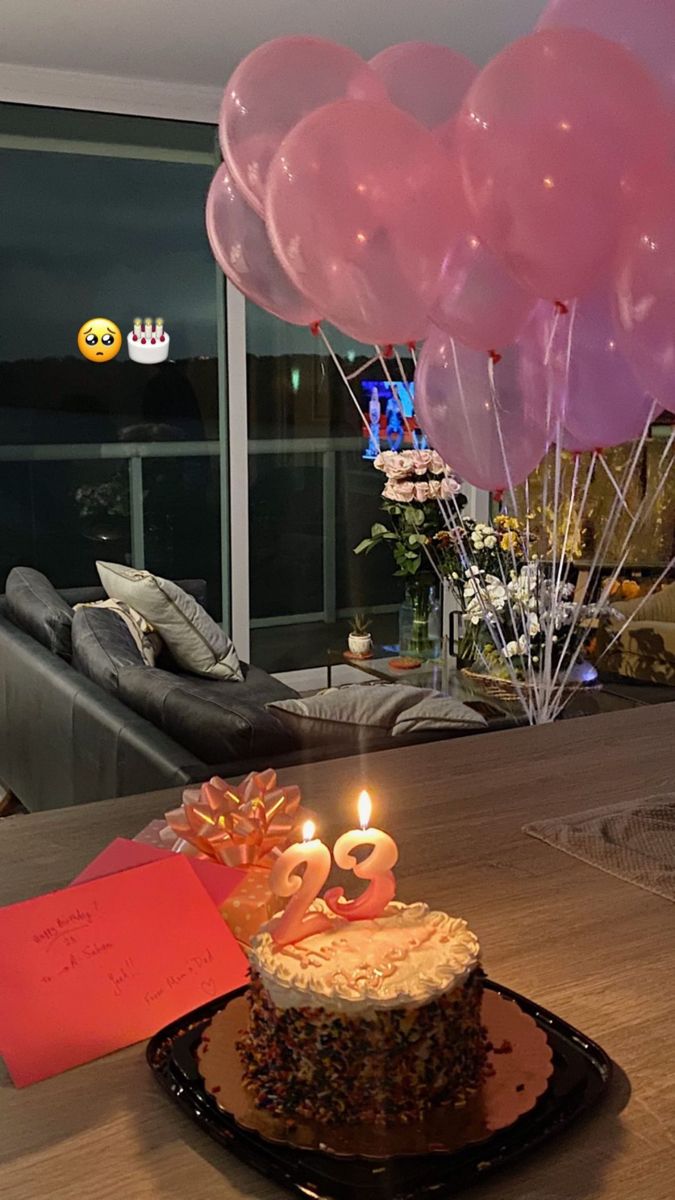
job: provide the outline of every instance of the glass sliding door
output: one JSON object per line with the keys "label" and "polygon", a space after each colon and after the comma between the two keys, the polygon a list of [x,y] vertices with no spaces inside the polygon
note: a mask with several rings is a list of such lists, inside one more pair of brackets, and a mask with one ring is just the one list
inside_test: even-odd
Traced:
{"label": "glass sliding door", "polygon": [[[361,420],[323,343],[308,330],[287,325],[248,303],[246,325],[248,426],[250,611],[252,661],[273,672],[322,665],[327,648],[345,645],[349,614],[363,610],[370,612],[374,637],[381,642],[395,641],[402,586],[386,553],[355,557],[352,549],[369,533],[371,524],[378,519],[383,478],[363,456],[369,444]],[[330,336],[347,374],[362,365],[373,351],[329,329]],[[356,383],[362,409],[368,410],[368,383],[382,383],[382,368],[376,363]]]}
{"label": "glass sliding door", "polygon": [[[204,198],[216,163],[214,128],[205,125],[0,105],[0,410],[0,588],[13,564],[35,565],[59,587],[94,583],[96,558],[141,565],[175,577],[206,577],[211,611],[228,619],[229,589],[227,576],[229,507],[226,490],[223,366],[224,327],[223,282],[210,254],[203,223]],[[171,340],[169,360],[155,365],[131,362],[125,340],[135,317],[163,317]],[[115,321],[122,333],[122,351],[112,361],[98,364],[83,357],[76,346],[79,326],[96,315]]]}

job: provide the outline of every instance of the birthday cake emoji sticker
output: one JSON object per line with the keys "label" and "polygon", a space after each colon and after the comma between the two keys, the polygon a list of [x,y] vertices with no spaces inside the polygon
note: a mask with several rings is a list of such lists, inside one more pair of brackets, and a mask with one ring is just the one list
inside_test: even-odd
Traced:
{"label": "birthday cake emoji sticker", "polygon": [[97,317],[87,320],[81,327],[78,333],[77,340],[78,348],[83,356],[94,363],[101,364],[109,362],[116,357],[122,347],[122,335],[118,326],[108,318]]}
{"label": "birthday cake emoji sticker", "polygon": [[127,336],[127,346],[130,359],[135,362],[147,364],[155,364],[166,360],[169,355],[170,336],[165,329],[163,317],[153,319],[147,316],[143,322],[140,317],[135,317],[133,323],[133,327]]}

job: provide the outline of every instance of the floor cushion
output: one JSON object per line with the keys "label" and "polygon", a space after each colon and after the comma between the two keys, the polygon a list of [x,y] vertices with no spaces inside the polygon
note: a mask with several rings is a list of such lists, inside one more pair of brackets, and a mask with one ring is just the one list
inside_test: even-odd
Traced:
{"label": "floor cushion", "polygon": [[328,747],[354,753],[381,746],[383,737],[404,736],[414,732],[485,726],[485,718],[460,702],[431,689],[423,689],[401,684],[374,683],[370,684],[353,684],[325,690],[310,697],[273,702],[267,705],[294,734],[302,746],[323,744]]}

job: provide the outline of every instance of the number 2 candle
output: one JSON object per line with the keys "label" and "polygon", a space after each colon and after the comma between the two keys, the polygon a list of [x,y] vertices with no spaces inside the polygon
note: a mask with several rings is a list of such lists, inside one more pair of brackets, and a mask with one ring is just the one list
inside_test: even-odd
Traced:
{"label": "number 2 candle", "polygon": [[[346,870],[352,870],[357,878],[368,880],[368,886],[361,896],[351,901],[344,899],[344,891],[341,887],[330,889],[325,896],[325,901],[332,912],[349,920],[373,919],[382,916],[388,903],[395,897],[396,886],[392,869],[398,860],[398,848],[394,839],[381,830],[369,827],[372,806],[369,794],[364,791],[359,795],[358,807],[361,829],[348,831],[335,842],[333,853],[337,866]],[[359,863],[354,853],[359,847],[372,847],[370,854]]]}
{"label": "number 2 candle", "polygon": [[[332,920],[326,913],[307,912],[324,885],[331,869],[331,855],[327,846],[314,836],[316,827],[310,820],[303,825],[303,842],[292,845],[276,861],[270,875],[270,888],[275,895],[291,898],[285,910],[270,929],[271,936],[278,945],[283,946],[296,943],[327,928]],[[301,877],[297,872],[304,864],[305,870]]]}

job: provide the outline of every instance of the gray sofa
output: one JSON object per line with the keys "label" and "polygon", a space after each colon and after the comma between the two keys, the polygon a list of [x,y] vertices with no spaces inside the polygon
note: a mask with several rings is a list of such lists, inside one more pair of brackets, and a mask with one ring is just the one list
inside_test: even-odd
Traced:
{"label": "gray sofa", "polygon": [[[489,727],[484,724],[435,728],[393,738],[388,733],[348,726],[337,741],[310,721],[311,732],[304,735],[266,706],[298,694],[257,667],[242,662],[243,682],[204,678],[182,672],[164,649],[155,666],[146,665],[136,642],[119,616],[108,609],[73,606],[104,599],[102,589],[88,588],[57,592],[43,575],[31,568],[16,567],[8,575],[5,595],[0,598],[0,781],[32,812],[187,784],[218,774],[230,778],[271,766],[276,768],[452,737],[469,736]],[[205,582],[192,580],[179,583],[206,606]],[[486,710],[492,730],[514,723]],[[479,713],[491,706],[469,702]]]}
{"label": "gray sofa", "polygon": [[[265,705],[297,694],[258,668],[243,663],[244,682],[235,684],[182,675],[168,658],[155,668],[145,666],[129,632],[114,614],[98,609],[82,609],[77,645],[73,648],[68,632],[73,620],[72,605],[105,598],[101,589],[89,588],[56,593],[39,572],[17,567],[8,578],[6,595],[0,597],[0,779],[31,812],[200,781],[215,773],[234,773],[253,765],[292,761],[297,743]],[[181,586],[206,603],[204,581],[182,581]]]}

